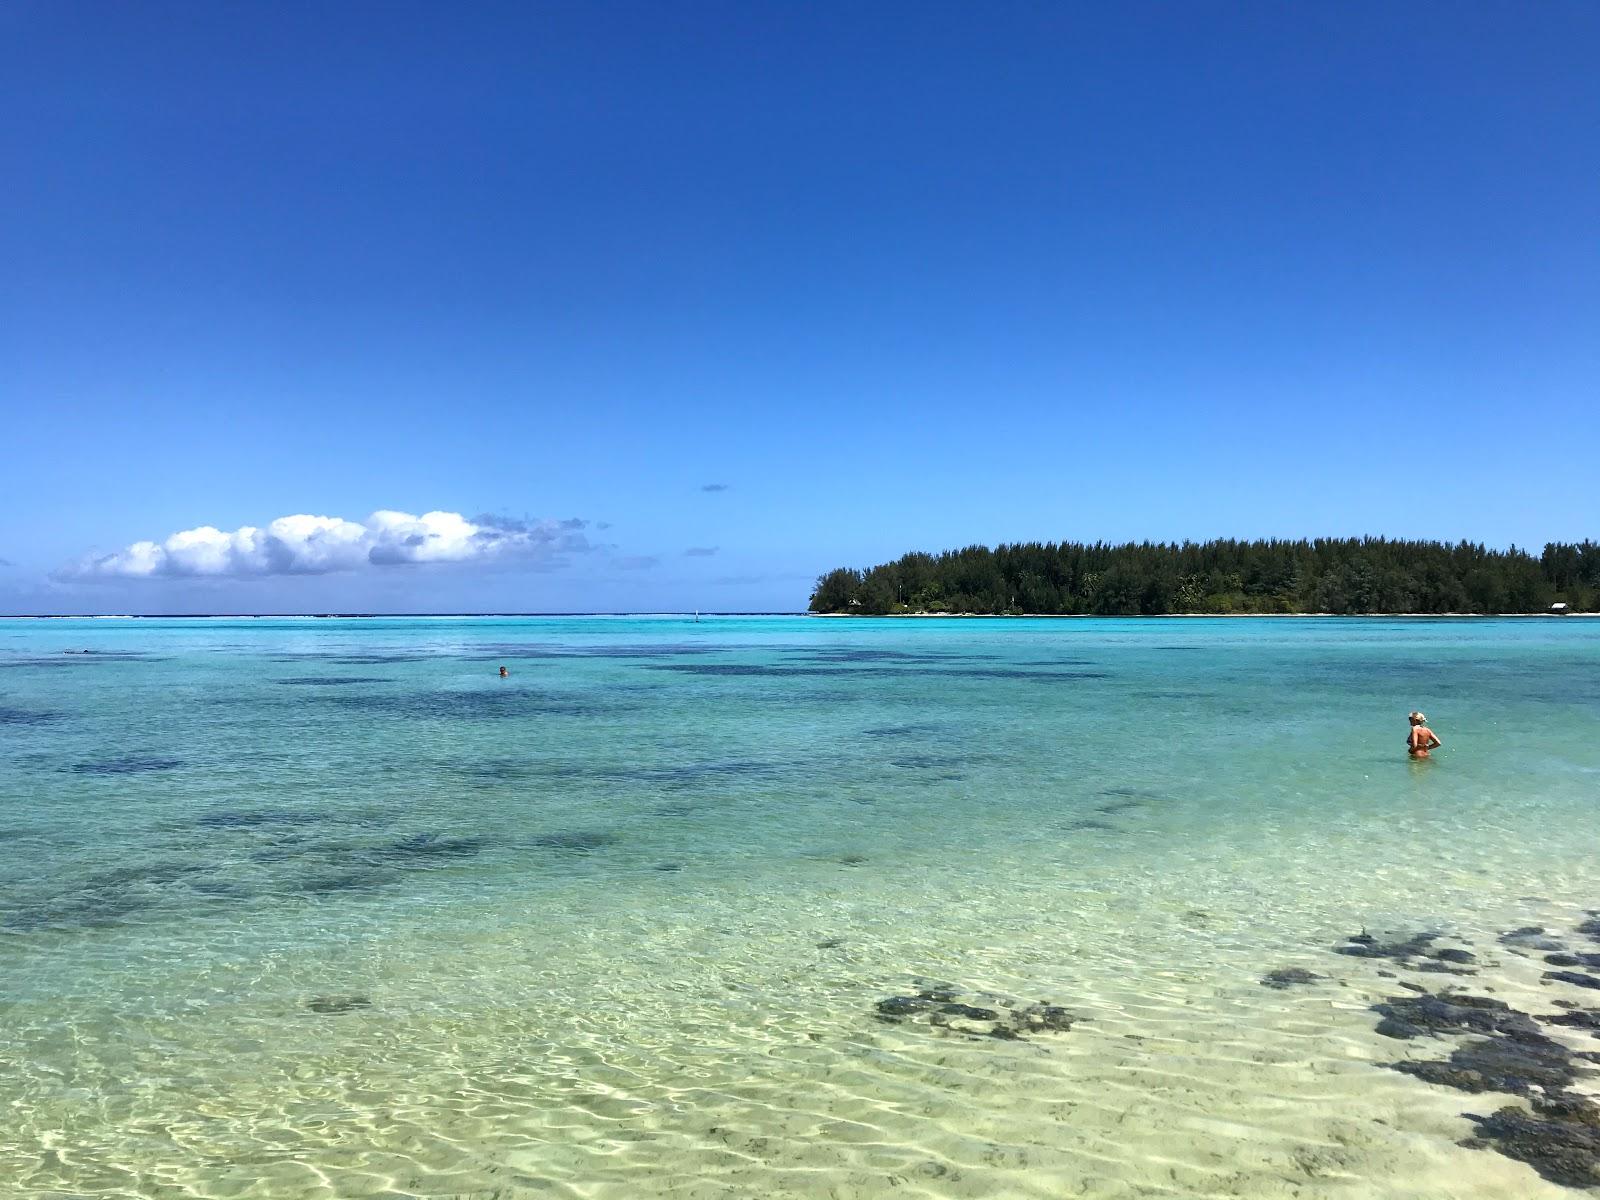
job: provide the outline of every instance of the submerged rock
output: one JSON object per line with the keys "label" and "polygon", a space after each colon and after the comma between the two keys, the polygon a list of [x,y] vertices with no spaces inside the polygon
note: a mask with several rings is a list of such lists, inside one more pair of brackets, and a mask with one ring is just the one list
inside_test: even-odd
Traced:
{"label": "submerged rock", "polygon": [[1548,1093],[1563,1090],[1575,1083],[1582,1074],[1573,1053],[1556,1041],[1539,1034],[1523,1034],[1474,1040],[1456,1048],[1446,1061],[1412,1061],[1389,1064],[1396,1070],[1430,1082],[1469,1092],[1497,1091],[1527,1096],[1537,1087]]}
{"label": "submerged rock", "polygon": [[379,858],[418,862],[430,859],[451,859],[473,857],[481,851],[485,844],[484,839],[476,837],[447,837],[431,832],[422,832],[400,837],[379,853]]}
{"label": "submerged rock", "polygon": [[1522,927],[1500,935],[1499,940],[1502,944],[1510,947],[1540,951],[1560,951],[1564,949],[1561,943],[1546,935],[1545,927],[1535,925]]}
{"label": "submerged rock", "polygon": [[1302,968],[1284,968],[1271,971],[1259,981],[1264,986],[1275,989],[1283,990],[1295,985],[1309,984],[1325,978]]}
{"label": "submerged rock", "polygon": [[[915,995],[892,996],[876,1002],[874,1017],[881,1021],[897,1024],[912,1020],[953,1033],[972,1037],[981,1036],[1003,1040],[1026,1040],[1026,1034],[1068,1032],[1081,1017],[1064,1007],[1044,1002],[1029,1004],[983,994],[973,996],[999,1006],[970,1004],[958,998],[958,993],[950,987],[925,987]],[[984,1024],[990,1025],[988,1029],[976,1028]]]}
{"label": "submerged rock", "polygon": [[1061,1006],[1041,1003],[1015,1011],[1010,1015],[1013,1026],[1030,1031],[1069,1032],[1074,1023],[1082,1018]]}
{"label": "submerged rock", "polygon": [[1348,938],[1346,944],[1335,948],[1336,952],[1347,956],[1365,958],[1385,958],[1401,961],[1427,954],[1430,945],[1442,935],[1437,933],[1421,932],[1404,939],[1390,942],[1382,942],[1364,930],[1359,934]]}
{"label": "submerged rock", "polygon": [[1544,961],[1549,965],[1561,967],[1585,967],[1593,969],[1600,969],[1600,953],[1560,953],[1546,955]]}
{"label": "submerged rock", "polygon": [[578,830],[540,835],[533,838],[531,843],[536,847],[578,855],[585,855],[616,844],[619,839],[617,835],[604,830]]}
{"label": "submerged rock", "polygon": [[1572,984],[1583,988],[1600,990],[1600,977],[1584,973],[1571,971],[1544,972],[1542,979]]}
{"label": "submerged rock", "polygon": [[1504,1002],[1490,998],[1456,993],[1443,993],[1436,995],[1394,996],[1371,1007],[1383,1017],[1376,1030],[1385,1036],[1402,1039],[1445,1033],[1473,1032],[1539,1036],[1538,1025],[1526,1014],[1512,1009]]}
{"label": "submerged rock", "polygon": [[1545,1023],[1580,1029],[1586,1029],[1592,1032],[1596,1037],[1600,1037],[1600,1010],[1573,1009],[1562,1013],[1548,1015],[1541,1018]]}
{"label": "submerged rock", "polygon": [[1588,1058],[1545,1035],[1532,1017],[1490,997],[1450,994],[1396,997],[1372,1007],[1384,1017],[1376,1031],[1390,1037],[1408,1039],[1425,1035],[1466,1032],[1487,1035],[1456,1046],[1447,1059],[1390,1063],[1391,1068],[1430,1082],[1469,1092],[1498,1091],[1529,1096],[1538,1088],[1547,1094],[1565,1090],[1589,1071],[1582,1063]]}
{"label": "submerged rock", "polygon": [[978,1021],[996,1021],[1000,1016],[995,1010],[953,1002],[944,1004],[937,1010],[943,1015]]}
{"label": "submerged rock", "polygon": [[1096,811],[1103,814],[1113,814],[1143,807],[1144,801],[1129,799],[1125,799],[1110,802],[1097,806]]}
{"label": "submerged rock", "polygon": [[[1565,1010],[1537,1019],[1495,998],[1446,991],[1437,994],[1397,995],[1371,1006],[1381,1017],[1376,1032],[1401,1040],[1461,1033],[1477,1035],[1455,1045],[1446,1059],[1389,1062],[1389,1068],[1430,1083],[1470,1093],[1499,1092],[1526,1097],[1532,1109],[1509,1105],[1487,1117],[1466,1114],[1477,1126],[1477,1135],[1461,1143],[1475,1149],[1491,1149],[1525,1163],[1549,1181],[1572,1187],[1600,1186],[1600,1110],[1593,1101],[1568,1090],[1594,1073],[1589,1063],[1600,1062],[1600,1054],[1574,1050],[1547,1034],[1541,1024],[1586,1030],[1600,1038],[1600,1010],[1584,1010],[1569,1002],[1552,1002]],[[1509,947],[1557,951],[1546,958],[1551,965],[1589,965],[1582,956],[1563,954],[1541,926],[1527,926],[1501,935],[1499,941]],[[1385,946],[1366,935],[1341,951],[1368,958],[1399,949],[1401,959],[1415,955],[1431,938],[1427,935]],[[1450,970],[1445,964],[1474,961],[1468,951],[1428,951],[1428,962],[1413,967],[1420,970]],[[1600,988],[1600,979],[1572,971],[1545,972],[1544,979]],[[1420,990],[1415,983],[1401,983],[1402,988]]]}
{"label": "submerged rock", "polygon": [[1533,1168],[1539,1175],[1550,1182],[1569,1187],[1600,1187],[1600,1109],[1591,1101],[1568,1093],[1532,1101],[1532,1112],[1516,1106],[1503,1107],[1488,1117],[1468,1116],[1477,1126],[1477,1135],[1461,1144],[1473,1148],[1492,1148]]}
{"label": "submerged rock", "polygon": [[306,1002],[306,1006],[311,1012],[328,1015],[338,1015],[372,1007],[372,1001],[364,995],[326,995],[314,997]]}
{"label": "submerged rock", "polygon": [[875,1008],[880,1019],[897,1020],[924,1012],[933,1007],[933,1003],[919,997],[894,996],[878,1001]]}
{"label": "submerged rock", "polygon": [[135,755],[126,755],[118,757],[95,761],[77,763],[66,769],[75,774],[115,776],[169,771],[178,769],[186,765],[185,760],[175,758]]}

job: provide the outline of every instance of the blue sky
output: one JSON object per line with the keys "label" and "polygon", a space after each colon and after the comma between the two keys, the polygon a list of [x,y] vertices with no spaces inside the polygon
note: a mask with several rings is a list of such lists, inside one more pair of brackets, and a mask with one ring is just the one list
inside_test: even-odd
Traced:
{"label": "blue sky", "polygon": [[[0,12],[0,391],[0,611],[794,609],[821,569],[979,541],[1381,534],[1528,544],[1600,534],[1592,457],[1600,438],[1600,6],[1495,4],[126,4],[7,0]],[[272,536],[275,519],[328,517]]]}

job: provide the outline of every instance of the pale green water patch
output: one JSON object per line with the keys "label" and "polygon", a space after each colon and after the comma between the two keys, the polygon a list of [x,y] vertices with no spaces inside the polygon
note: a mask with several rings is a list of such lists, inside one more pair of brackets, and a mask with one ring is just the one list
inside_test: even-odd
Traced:
{"label": "pale green water patch", "polygon": [[[1443,930],[1482,959],[1470,983],[1531,1005],[1582,996],[1495,940],[1504,930],[1538,922],[1565,936],[1600,900],[1594,817],[1600,770],[1600,627],[1576,621],[868,621],[600,619],[0,623],[0,715],[0,786],[0,965],[8,982],[0,1087],[15,1128],[0,1165],[30,1195],[882,1195],[1474,1195],[1559,1195],[1521,1163],[1457,1146],[1472,1100],[1380,1067],[1408,1050],[1375,1035],[1368,1005],[1395,991],[1385,966],[1330,953],[1360,927]],[[1049,1001],[1084,1019],[1015,1043],[877,1017],[877,1002],[932,982],[984,1012]],[[1447,743],[1433,763],[1406,761],[1404,712],[1422,706]],[[1324,978],[1282,993],[1259,985],[1264,972],[1298,965]]]}

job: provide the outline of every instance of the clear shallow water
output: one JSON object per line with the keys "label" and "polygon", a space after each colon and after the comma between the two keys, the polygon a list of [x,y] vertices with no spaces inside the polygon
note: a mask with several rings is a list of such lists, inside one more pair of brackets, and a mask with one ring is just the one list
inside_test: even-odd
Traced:
{"label": "clear shallow water", "polygon": [[[1496,933],[1532,922],[1567,931],[1600,903],[1600,624],[1583,621],[554,619],[0,621],[0,1179],[19,1196],[1417,1196],[1570,1196],[1511,1159],[1455,1145],[1498,1100],[1428,1086],[1381,1064],[1431,1051],[1377,1036],[1369,1004],[1395,993],[1394,968],[1329,952],[1357,929],[1442,930],[1483,960],[1473,984],[1537,1012],[1580,991],[1541,982],[1538,960],[1501,951]],[[938,982],[979,1007],[1054,1002],[1083,1017],[1072,1029],[1003,1042],[971,1028],[877,1021],[875,1004]],[[1432,764],[1406,761],[1404,712],[1421,705],[1448,744]],[[1260,986],[1264,972],[1297,965],[1327,978],[1282,992]]]}

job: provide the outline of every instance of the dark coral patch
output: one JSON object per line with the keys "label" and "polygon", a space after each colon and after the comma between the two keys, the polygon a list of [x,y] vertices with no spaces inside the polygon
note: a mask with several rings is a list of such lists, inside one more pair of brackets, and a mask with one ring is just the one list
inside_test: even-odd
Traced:
{"label": "dark coral patch", "polygon": [[204,828],[223,829],[247,829],[278,826],[298,826],[322,823],[327,819],[318,813],[279,809],[245,810],[224,809],[202,814],[195,819],[195,824]]}
{"label": "dark coral patch", "polygon": [[116,887],[95,887],[44,902],[19,906],[0,916],[0,925],[14,930],[31,931],[43,929],[95,929],[112,927],[137,914],[155,908],[159,901],[147,890],[132,890]]}
{"label": "dark coral patch", "polygon": [[1545,927],[1535,925],[1522,927],[1502,934],[1498,939],[1500,943],[1512,948],[1534,950],[1542,952],[1559,951],[1565,949],[1559,942],[1548,936]]}
{"label": "dark coral patch", "polygon": [[789,665],[722,663],[674,663],[648,664],[646,669],[707,676],[788,678],[838,676],[858,678],[896,678],[913,679],[935,677],[996,679],[1054,682],[1105,679],[1106,673],[1086,670],[1027,670],[998,667],[923,667],[908,665],[881,665],[851,666],[820,662],[813,665]]}
{"label": "dark coral patch", "polygon": [[0,658],[0,668],[22,668],[43,667],[48,668],[96,665],[133,661],[158,662],[165,660],[137,652],[97,651],[91,650],[67,650],[56,656],[38,655],[22,655]]}
{"label": "dark coral patch", "polygon": [[1420,972],[1464,976],[1474,975],[1477,971],[1467,968],[1460,968],[1452,967],[1445,962],[1429,960],[1414,964],[1413,969]]}
{"label": "dark coral patch", "polygon": [[993,656],[931,652],[914,652],[889,649],[858,647],[798,649],[790,651],[809,661],[821,663],[876,663],[880,662],[931,665],[987,660]]}
{"label": "dark coral patch", "polygon": [[1542,1178],[1559,1185],[1577,1188],[1600,1186],[1600,1108],[1586,1098],[1567,1094],[1532,1100],[1532,1112],[1513,1106],[1504,1107],[1487,1117],[1470,1116],[1477,1126],[1477,1136],[1462,1144],[1475,1148],[1490,1146],[1505,1155],[1531,1166]]}
{"label": "dark coral patch", "polygon": [[1464,1032],[1485,1035],[1457,1045],[1446,1059],[1405,1061],[1388,1064],[1391,1068],[1429,1082],[1469,1092],[1497,1091],[1527,1096],[1541,1092],[1547,1096],[1568,1088],[1589,1071],[1582,1065],[1588,1058],[1545,1035],[1533,1018],[1493,998],[1445,992],[1439,995],[1397,996],[1372,1007],[1383,1016],[1377,1031],[1391,1037],[1406,1039]]}
{"label": "dark coral patch", "polygon": [[933,1007],[932,1002],[924,1000],[919,997],[901,996],[892,996],[876,1002],[875,1009],[880,1018],[896,1019],[915,1015]]}
{"label": "dark coral patch", "polygon": [[1283,990],[1292,986],[1310,984],[1325,978],[1302,968],[1284,968],[1271,971],[1260,981],[1262,985],[1274,989]]}
{"label": "dark coral patch", "polygon": [[[1066,1008],[1044,1002],[1029,1004],[1001,1000],[998,1007],[968,1003],[952,988],[943,985],[925,987],[916,994],[891,996],[877,1002],[874,1014],[878,1020],[894,1024],[912,1021],[960,1035],[1017,1041],[1029,1034],[1068,1032],[1081,1017]],[[993,1000],[997,998],[984,996],[979,998]]]}
{"label": "dark coral patch", "polygon": [[144,885],[158,885],[176,882],[205,868],[180,861],[115,867],[93,873],[86,877],[87,884],[94,888]]}
{"label": "dark coral patch", "polygon": [[1538,1026],[1530,1017],[1493,998],[1454,993],[1443,993],[1436,995],[1394,996],[1371,1007],[1383,1017],[1376,1031],[1388,1037],[1408,1039],[1420,1036],[1465,1032],[1538,1035]]}
{"label": "dark coral patch", "polygon": [[327,995],[314,997],[306,1002],[307,1009],[314,1013],[326,1015],[338,1015],[372,1007],[372,1002],[369,998],[359,995]]}
{"label": "dark coral patch", "polygon": [[541,835],[532,839],[533,844],[541,848],[581,855],[588,854],[615,844],[620,840],[615,834],[605,831],[568,831]]}
{"label": "dark coral patch", "polygon": [[1393,1069],[1430,1082],[1473,1093],[1491,1091],[1531,1096],[1535,1087],[1548,1092],[1563,1090],[1577,1081],[1582,1073],[1572,1052],[1555,1040],[1536,1034],[1523,1034],[1470,1041],[1456,1048],[1446,1060],[1407,1061],[1391,1064]]}
{"label": "dark coral patch", "polygon": [[67,770],[74,774],[96,776],[117,776],[168,771],[177,769],[186,765],[182,759],[149,756],[127,755],[108,759],[75,764]]}
{"label": "dark coral patch", "polygon": [[380,859],[393,859],[409,865],[420,865],[429,860],[461,859],[477,855],[485,845],[484,839],[476,837],[446,837],[430,832],[423,832],[402,837],[379,852]]}
{"label": "dark coral patch", "polygon": [[49,710],[25,709],[0,704],[0,726],[24,727],[49,725],[62,719],[63,714]]}
{"label": "dark coral patch", "polygon": [[595,716],[605,714],[607,708],[593,701],[527,690],[498,688],[490,690],[452,691],[443,690],[396,693],[387,691],[335,690],[324,695],[312,692],[309,697],[317,703],[409,720],[461,720],[468,721],[525,718],[535,716]]}
{"label": "dark coral patch", "polygon": [[393,877],[387,873],[372,869],[356,869],[308,876],[293,889],[301,894],[313,896],[346,893],[361,893],[374,891],[393,881]]}
{"label": "dark coral patch", "polygon": [[994,1021],[999,1019],[999,1015],[995,1010],[956,1002],[951,1002],[939,1006],[937,1011],[940,1015],[978,1021]]}
{"label": "dark coral patch", "polygon": [[1600,990],[1600,977],[1576,971],[1555,971],[1543,973],[1542,979],[1552,981],[1568,983],[1582,988]]}
{"label": "dark coral patch", "polygon": [[962,765],[971,761],[971,755],[928,754],[912,754],[899,756],[888,760],[889,765],[904,769],[936,769]]}
{"label": "dark coral patch", "polygon": [[1600,969],[1600,953],[1558,953],[1546,955],[1544,961],[1549,965],[1561,967],[1585,967],[1593,969]]}
{"label": "dark coral patch", "polygon": [[941,730],[941,726],[933,723],[909,723],[905,724],[878,726],[861,730],[861,736],[876,739],[907,739],[918,738],[937,733]]}
{"label": "dark coral patch", "polygon": [[1068,1032],[1075,1022],[1084,1019],[1061,1006],[1039,1002],[1011,1013],[1012,1024],[1017,1028],[1032,1032],[1041,1031]]}
{"label": "dark coral patch", "polygon": [[1096,811],[1100,813],[1109,815],[1145,807],[1145,801],[1129,799],[1123,799],[1110,802],[1097,806]]}
{"label": "dark coral patch", "polygon": [[1548,1015],[1540,1018],[1544,1023],[1588,1030],[1596,1037],[1600,1037],[1600,1010],[1587,1010],[1574,1008],[1557,1014]]}
{"label": "dark coral patch", "polygon": [[1336,952],[1348,956],[1373,959],[1384,958],[1400,961],[1427,954],[1430,945],[1442,935],[1434,932],[1420,932],[1407,938],[1384,942],[1363,930],[1360,934],[1351,936],[1345,945],[1336,947]]}

